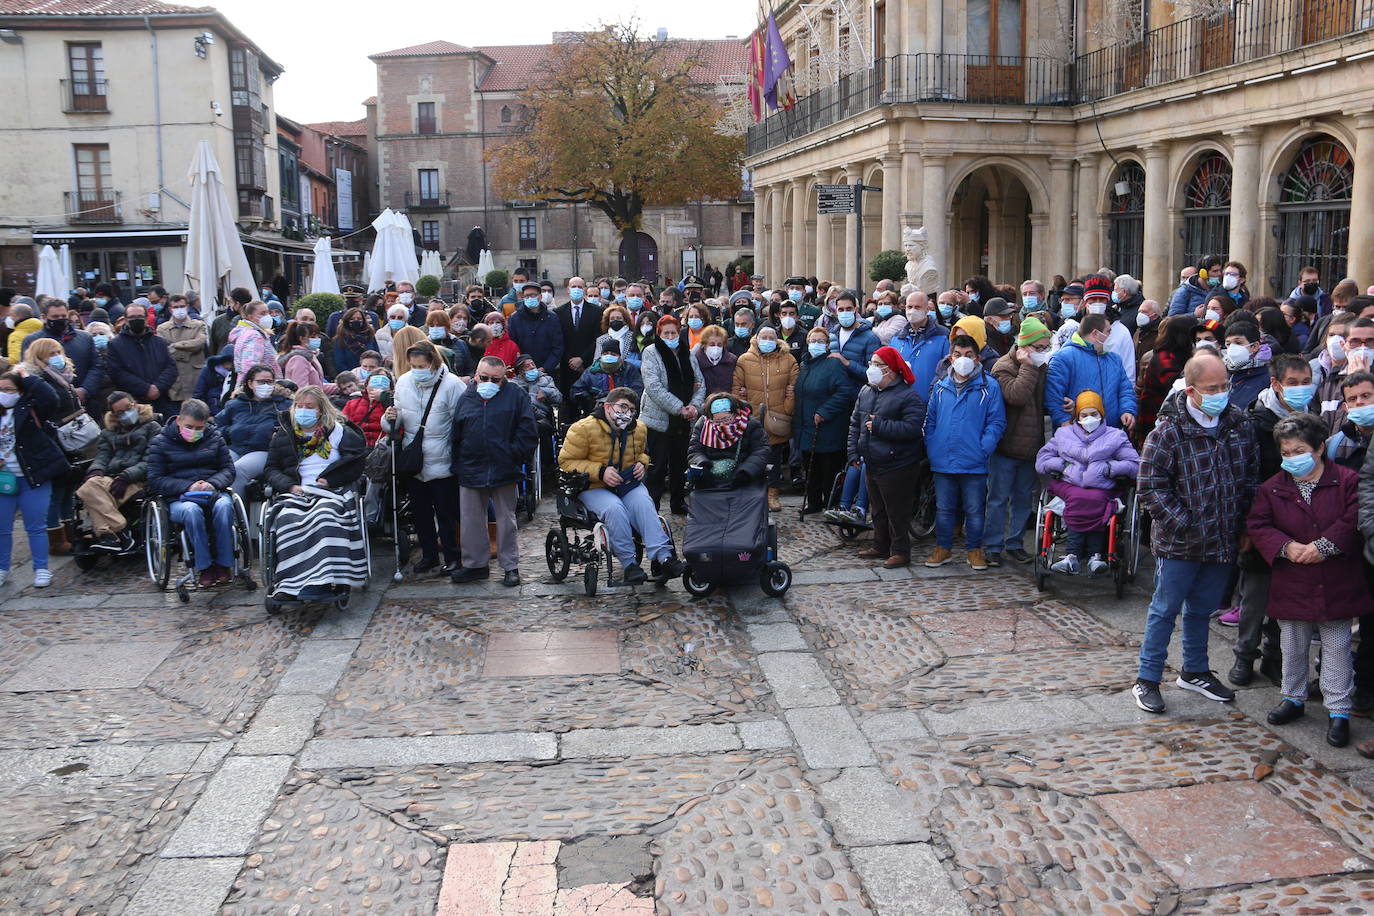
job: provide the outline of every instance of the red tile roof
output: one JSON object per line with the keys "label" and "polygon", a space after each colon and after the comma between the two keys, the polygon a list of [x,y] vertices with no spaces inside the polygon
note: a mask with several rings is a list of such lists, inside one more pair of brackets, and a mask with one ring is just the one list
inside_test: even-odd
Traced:
{"label": "red tile roof", "polygon": [[[526,88],[532,76],[548,57],[553,45],[480,46],[474,49],[492,59],[494,63],[482,81],[480,91],[517,91]],[[681,40],[673,41],[675,56],[679,59],[689,53],[697,53],[702,63],[692,73],[693,81],[703,84],[714,83],[719,77],[734,75],[743,77],[747,69],[747,48],[739,39],[712,39],[699,41]]]}
{"label": "red tile roof", "polygon": [[378,53],[368,56],[372,60],[407,57],[445,56],[472,53],[474,49],[443,40],[436,40],[417,45]]}
{"label": "red tile roof", "polygon": [[101,15],[147,15],[189,13],[211,13],[216,11],[211,7],[198,7],[160,2],[156,0],[0,0],[0,15],[65,15],[78,16]]}
{"label": "red tile roof", "polygon": [[374,105],[377,103],[377,95],[372,95],[363,101],[363,106]]}
{"label": "red tile roof", "polygon": [[333,121],[309,123],[305,126],[322,133],[342,138],[347,138],[366,134],[366,119],[360,119],[355,121]]}

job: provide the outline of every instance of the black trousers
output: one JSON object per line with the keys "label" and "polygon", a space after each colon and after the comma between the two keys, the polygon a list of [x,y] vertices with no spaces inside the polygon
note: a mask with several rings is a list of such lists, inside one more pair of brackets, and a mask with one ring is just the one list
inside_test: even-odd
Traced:
{"label": "black trousers", "polygon": [[834,480],[846,463],[846,453],[842,451],[827,453],[812,452],[803,454],[803,468],[806,474],[805,483],[805,512],[821,512],[827,507]]}
{"label": "black trousers", "polygon": [[456,480],[450,477],[427,481],[413,477],[408,479],[407,485],[416,537],[419,543],[423,558],[438,557],[441,543],[445,561],[450,564],[460,563],[460,553],[456,535],[456,528],[458,517],[458,488]]}
{"label": "black trousers", "polygon": [[866,470],[875,539],[874,547],[878,552],[893,556],[909,557],[911,549],[909,525],[912,514],[916,479],[915,468],[909,467],[900,470],[876,474],[870,470]]}
{"label": "black trousers", "polygon": [[685,506],[685,491],[687,463],[687,451],[690,440],[690,428],[685,421],[670,420],[668,430],[663,432],[649,429],[646,446],[651,462],[646,485],[657,510],[665,491],[670,495],[670,506],[674,509]]}

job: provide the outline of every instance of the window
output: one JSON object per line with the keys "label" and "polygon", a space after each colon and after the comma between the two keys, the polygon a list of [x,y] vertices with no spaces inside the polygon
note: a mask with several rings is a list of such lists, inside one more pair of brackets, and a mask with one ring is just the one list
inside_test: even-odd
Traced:
{"label": "window", "polygon": [[440,246],[439,222],[435,220],[426,220],[421,222],[421,228],[422,246],[428,249],[433,249],[437,250]]}
{"label": "window", "polygon": [[1123,162],[1116,174],[1114,184],[1124,182],[1129,186],[1128,194],[1121,196],[1113,194],[1109,219],[1110,245],[1108,262],[1118,271],[1136,277],[1142,276],[1143,264],[1143,253],[1144,199],[1146,176],[1143,167],[1132,161]]}
{"label": "window", "polygon": [[503,124],[510,124],[512,121],[512,109],[508,106],[503,106],[500,111],[500,122]]}
{"label": "window", "polygon": [[422,203],[436,203],[440,197],[439,188],[439,171],[435,169],[422,169],[418,171],[419,181],[419,195]]}
{"label": "window", "polygon": [[230,53],[231,91],[231,105],[250,108],[257,118],[261,116],[260,73],[257,55],[245,48],[231,48]]}
{"label": "window", "polygon": [[1277,287],[1280,292],[1294,289],[1301,266],[1311,265],[1317,268],[1324,287],[1329,288],[1346,275],[1350,217],[1354,175],[1353,160],[1347,149],[1333,137],[1321,135],[1303,142],[1280,186],[1278,258],[1279,277]]}
{"label": "window", "polygon": [[533,250],[538,248],[537,238],[536,217],[519,217],[518,224],[519,250]]}
{"label": "window", "polygon": [[112,171],[109,146],[105,144],[79,144],[74,147],[77,181],[75,206],[69,207],[74,221],[98,221],[115,213],[115,197],[112,185]]}
{"label": "window", "polygon": [[417,106],[417,134],[432,134],[437,133],[436,108],[436,102],[419,102]]}
{"label": "window", "polygon": [[103,65],[103,49],[101,43],[68,43],[69,90],[68,111],[107,111],[105,73]]}
{"label": "window", "polygon": [[518,267],[524,271],[528,277],[534,278],[538,276],[537,259],[519,259],[518,263]]}
{"label": "window", "polygon": [[1184,264],[1195,264],[1205,256],[1224,253],[1229,246],[1232,168],[1228,160],[1218,152],[1209,152],[1202,157],[1184,193]]}
{"label": "window", "polygon": [[751,209],[740,213],[740,243],[741,247],[749,247],[755,245],[755,214]]}

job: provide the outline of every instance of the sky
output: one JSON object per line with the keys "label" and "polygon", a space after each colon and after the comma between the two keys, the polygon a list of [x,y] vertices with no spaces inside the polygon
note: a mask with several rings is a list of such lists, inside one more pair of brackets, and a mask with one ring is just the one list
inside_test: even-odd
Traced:
{"label": "sky", "polygon": [[[698,39],[746,36],[756,26],[758,5],[745,0],[597,0],[593,4],[576,0],[465,0],[445,5],[428,0],[384,0],[380,3],[338,0],[328,4],[295,0],[202,0],[214,6],[286,70],[274,88],[277,112],[299,122],[361,119],[365,113],[360,102],[376,92],[375,66],[367,55],[441,39],[464,45],[536,44],[549,42],[554,31],[581,31],[601,21],[619,21],[637,17],[648,33],[665,26],[670,37]],[[380,22],[373,18],[377,12],[385,13]],[[195,6],[196,0],[181,0]]]}

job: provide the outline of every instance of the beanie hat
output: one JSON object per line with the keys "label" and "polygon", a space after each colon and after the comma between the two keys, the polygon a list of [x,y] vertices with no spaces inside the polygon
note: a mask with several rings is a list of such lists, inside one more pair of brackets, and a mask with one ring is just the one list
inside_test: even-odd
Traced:
{"label": "beanie hat", "polygon": [[1112,281],[1101,275],[1094,275],[1088,278],[1084,285],[1083,299],[1084,303],[1106,300],[1110,300],[1113,287]]}
{"label": "beanie hat", "polygon": [[905,380],[907,384],[914,384],[914,374],[909,366],[897,350],[889,346],[882,346],[873,354],[884,363],[893,372]]}
{"label": "beanie hat", "polygon": [[973,338],[977,342],[980,352],[987,344],[987,326],[983,318],[976,316],[966,316],[955,323],[954,328],[951,333],[951,338],[960,332]]}
{"label": "beanie hat", "polygon": [[1020,326],[1020,332],[1015,340],[1019,347],[1028,347],[1040,340],[1052,337],[1051,333],[1041,320],[1033,316],[1024,318]]}
{"label": "beanie hat", "polygon": [[1092,408],[1097,410],[1100,416],[1105,416],[1105,409],[1101,396],[1095,392],[1090,390],[1085,390],[1078,395],[1075,401],[1074,416],[1076,420],[1085,409]]}

